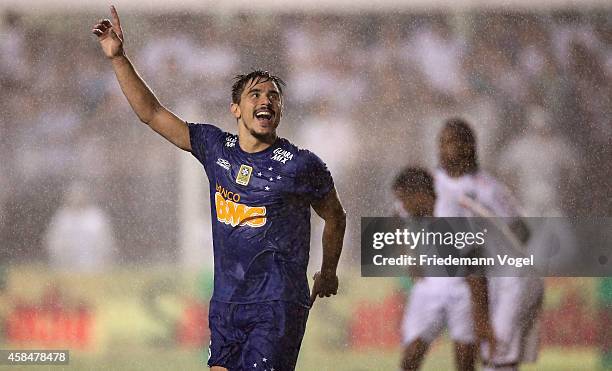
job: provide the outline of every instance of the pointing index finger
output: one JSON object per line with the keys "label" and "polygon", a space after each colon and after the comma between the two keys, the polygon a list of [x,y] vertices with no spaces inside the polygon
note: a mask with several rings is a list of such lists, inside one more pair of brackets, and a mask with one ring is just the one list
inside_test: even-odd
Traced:
{"label": "pointing index finger", "polygon": [[121,27],[121,26],[118,14],[116,9],[114,5],[111,5],[110,7],[111,13],[113,20],[113,25],[117,27],[119,30]]}

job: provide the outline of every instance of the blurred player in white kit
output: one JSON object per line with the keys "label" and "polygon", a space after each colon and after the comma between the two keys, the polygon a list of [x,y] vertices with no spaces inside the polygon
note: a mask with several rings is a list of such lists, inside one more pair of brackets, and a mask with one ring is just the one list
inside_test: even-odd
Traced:
{"label": "blurred player in white kit", "polygon": [[[446,325],[454,344],[456,369],[462,371],[475,370],[475,358],[478,340],[486,339],[495,342],[487,310],[487,280],[480,274],[473,274],[474,267],[469,267],[452,277],[436,276],[441,272],[429,267],[419,267],[420,272],[412,272],[416,281],[410,295],[402,325],[404,347],[400,366],[403,371],[418,370],[431,343],[440,335]],[[424,169],[408,167],[401,171],[396,178],[392,187],[396,200],[397,216],[404,218],[410,216],[417,220],[422,217],[430,217],[434,215],[434,207],[436,200],[433,177]],[[428,229],[435,229],[435,222],[420,220],[428,225]],[[475,252],[466,246],[461,252],[469,255]]]}
{"label": "blurred player in white kit", "polygon": [[[506,187],[478,168],[476,138],[470,126],[464,120],[455,118],[447,121],[439,136],[439,167],[434,174],[437,198],[434,213],[436,217],[519,217],[518,207]],[[524,362],[535,362],[538,350],[537,321],[542,302],[544,289],[543,280],[537,277],[488,277],[488,286],[489,314],[495,337],[495,344],[493,354],[489,354],[489,344],[485,340],[481,346],[481,356],[485,370],[506,371],[518,370],[520,364]],[[517,219],[517,224],[508,226],[523,243],[528,237],[524,224]],[[429,286],[431,290],[447,291],[451,289],[448,282],[438,279],[438,283]]]}

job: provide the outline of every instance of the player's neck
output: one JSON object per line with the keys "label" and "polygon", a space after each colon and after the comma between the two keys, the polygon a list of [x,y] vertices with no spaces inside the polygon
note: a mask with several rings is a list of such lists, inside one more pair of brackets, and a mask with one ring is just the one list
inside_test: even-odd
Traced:
{"label": "player's neck", "polygon": [[446,172],[450,178],[459,178],[467,174],[465,171],[457,169],[447,169]]}
{"label": "player's neck", "polygon": [[277,137],[276,133],[266,136],[254,136],[250,133],[239,130],[238,137],[239,145],[241,149],[245,152],[250,153],[255,153],[263,151],[270,147],[276,141]]}
{"label": "player's neck", "polygon": [[455,167],[451,167],[445,168],[445,171],[449,177],[454,178],[459,178],[463,176],[476,173],[478,170],[478,168],[474,166],[459,166]]}

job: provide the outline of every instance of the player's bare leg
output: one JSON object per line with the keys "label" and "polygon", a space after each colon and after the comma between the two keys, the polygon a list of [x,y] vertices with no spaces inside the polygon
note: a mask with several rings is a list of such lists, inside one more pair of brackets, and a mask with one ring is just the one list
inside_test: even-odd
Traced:
{"label": "player's bare leg", "polygon": [[475,344],[471,343],[465,343],[455,342],[455,358],[456,366],[457,370],[462,371],[471,371],[475,370],[475,366],[476,348]]}
{"label": "player's bare leg", "polygon": [[420,339],[416,339],[406,346],[404,352],[401,365],[401,370],[408,371],[417,371],[429,347],[429,343],[425,342],[426,341]]}

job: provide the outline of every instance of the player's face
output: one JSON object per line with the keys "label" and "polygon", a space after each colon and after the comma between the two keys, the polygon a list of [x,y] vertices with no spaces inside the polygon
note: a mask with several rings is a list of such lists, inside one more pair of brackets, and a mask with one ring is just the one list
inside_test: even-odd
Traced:
{"label": "player's face", "polygon": [[246,86],[241,95],[241,100],[239,104],[232,104],[232,112],[238,120],[238,124],[244,126],[250,134],[257,138],[266,138],[276,135],[276,130],[280,122],[282,114],[282,99],[277,85],[273,81],[251,80]]}
{"label": "player's face", "polygon": [[396,197],[401,203],[405,211],[412,216],[417,217],[433,216],[435,201],[433,196],[424,192],[403,192],[399,189],[394,191]]}
{"label": "player's face", "polygon": [[463,142],[452,129],[444,129],[440,135],[439,150],[439,154],[440,166],[448,172],[451,173],[460,173],[469,166],[471,149],[469,145]]}

